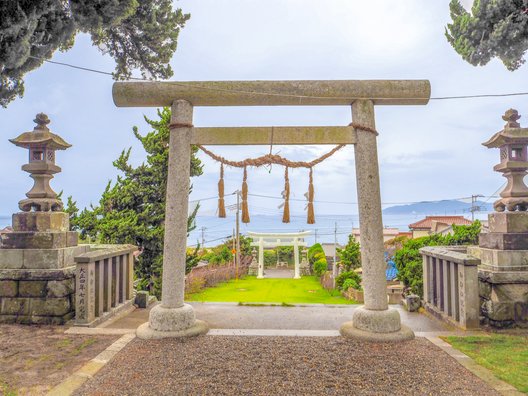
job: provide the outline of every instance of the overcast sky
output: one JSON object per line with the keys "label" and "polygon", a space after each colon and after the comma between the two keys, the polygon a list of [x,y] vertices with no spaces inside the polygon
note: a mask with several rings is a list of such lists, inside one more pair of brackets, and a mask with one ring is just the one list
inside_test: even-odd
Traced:
{"label": "overcast sky", "polygon": [[[180,34],[179,47],[171,63],[175,72],[173,80],[190,81],[206,80],[357,79],[429,79],[432,87],[432,97],[527,91],[527,66],[511,73],[497,59],[484,67],[473,67],[462,60],[445,40],[444,31],[449,19],[448,1],[398,0],[341,1],[337,0],[185,0],[174,3],[193,16]],[[74,146],[57,154],[57,163],[64,170],[52,182],[52,188],[74,197],[81,207],[97,202],[108,181],[118,174],[111,164],[124,148],[132,147],[132,160],[136,165],[144,159],[144,153],[132,134],[132,126],[137,125],[142,134],[150,131],[142,116],[155,117],[155,108],[116,108],[112,102],[110,77],[49,64],[25,76],[26,95],[0,111],[0,156],[2,163],[0,198],[0,214],[9,214],[17,210],[17,203],[31,187],[32,181],[19,167],[27,161],[27,153],[6,140],[33,128],[34,114],[45,111],[52,121],[50,128]],[[528,117],[528,96],[485,99],[432,101],[426,106],[376,106],[382,199],[386,203],[423,201],[492,194],[504,183],[502,177],[491,169],[500,156],[480,145],[503,126],[501,115],[511,106]],[[195,126],[292,125],[347,125],[351,120],[350,107],[195,108]],[[347,147],[316,168],[314,173],[316,200],[357,202],[353,147]],[[106,71],[113,71],[114,60],[100,54],[86,35],[79,35],[73,49],[65,53],[56,53],[53,60]],[[283,186],[283,169],[274,165],[270,174],[266,169],[249,171],[249,193],[279,196]],[[219,166],[200,154],[205,164],[204,175],[193,180],[192,200],[216,195]],[[274,151],[295,160],[310,160],[328,150],[330,146],[290,147],[274,147]],[[238,160],[267,153],[270,147],[215,147],[214,151],[228,158]],[[290,173],[292,197],[300,199],[307,190],[307,171],[295,170]],[[251,197],[252,213],[276,211],[278,201]],[[356,206],[317,203],[317,213],[356,212]],[[241,171],[227,169],[225,180],[227,193],[240,187]],[[214,214],[215,201],[202,202],[202,214]],[[292,203],[292,213],[303,213],[304,203]]]}

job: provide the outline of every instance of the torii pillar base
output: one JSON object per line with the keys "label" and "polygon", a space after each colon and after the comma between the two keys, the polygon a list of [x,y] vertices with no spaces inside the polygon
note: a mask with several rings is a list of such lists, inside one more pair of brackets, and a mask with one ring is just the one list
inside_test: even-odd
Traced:
{"label": "torii pillar base", "polygon": [[206,322],[196,319],[193,308],[189,304],[185,304],[181,307],[177,308],[164,308],[161,304],[155,307],[150,311],[149,321],[138,327],[136,334],[138,338],[143,339],[178,338],[196,336],[206,334],[209,328]]}
{"label": "torii pillar base", "polygon": [[346,338],[357,339],[362,341],[379,342],[399,342],[414,339],[414,332],[406,326],[401,324],[400,315],[395,309],[379,310],[381,311],[369,310],[363,307],[359,307],[355,312],[352,321],[346,322],[340,327],[340,334]]}

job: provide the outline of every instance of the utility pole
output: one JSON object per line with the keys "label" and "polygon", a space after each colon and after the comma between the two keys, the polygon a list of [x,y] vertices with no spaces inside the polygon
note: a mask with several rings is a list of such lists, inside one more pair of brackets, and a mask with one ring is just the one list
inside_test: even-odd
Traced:
{"label": "utility pole", "polygon": [[471,198],[471,207],[470,209],[472,221],[474,221],[474,213],[480,211],[481,209],[479,205],[476,205],[477,199],[477,198],[485,196],[479,194],[477,195],[472,195]]}
{"label": "utility pole", "polygon": [[235,267],[235,279],[238,280],[239,276],[240,254],[240,224],[239,220],[240,214],[240,194],[241,194],[240,190],[237,190],[237,202],[236,223],[236,251],[235,256],[236,254]]}
{"label": "utility pole", "polygon": [[[236,251],[236,237],[235,228],[233,228],[232,239],[232,251]],[[235,266],[235,255],[233,255],[233,266]]]}
{"label": "utility pole", "polygon": [[206,227],[202,226],[201,229],[201,236],[202,244],[201,242],[202,248],[203,250],[205,247],[205,231]]}
{"label": "utility pole", "polygon": [[319,230],[315,229],[315,236],[314,234],[315,238],[315,245],[317,242],[317,231]]}
{"label": "utility pole", "polygon": [[337,259],[336,261],[337,253],[336,255],[337,247],[337,222],[335,222],[334,233],[334,252],[333,256],[332,275],[333,286],[335,289],[335,282],[337,274]]}

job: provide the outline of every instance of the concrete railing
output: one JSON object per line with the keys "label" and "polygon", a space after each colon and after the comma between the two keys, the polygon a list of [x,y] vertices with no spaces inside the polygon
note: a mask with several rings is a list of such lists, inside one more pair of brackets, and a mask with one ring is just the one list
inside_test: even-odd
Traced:
{"label": "concrete railing", "polygon": [[466,254],[466,247],[453,247],[427,247],[420,249],[423,259],[423,287],[425,307],[428,311],[453,324],[464,329],[475,328],[479,327],[479,307],[478,276],[477,267],[480,262],[478,258]]}
{"label": "concrete railing", "polygon": [[76,325],[87,326],[94,326],[111,316],[131,303],[134,297],[133,288],[133,274],[134,258],[133,253],[138,249],[131,245],[91,245],[89,251],[74,258],[76,265],[76,314],[75,319]]}

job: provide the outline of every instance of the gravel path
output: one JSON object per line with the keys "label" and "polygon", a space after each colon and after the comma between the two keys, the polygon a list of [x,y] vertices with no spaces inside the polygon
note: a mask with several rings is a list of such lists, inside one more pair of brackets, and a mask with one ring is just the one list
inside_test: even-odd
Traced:
{"label": "gravel path", "polygon": [[361,343],[340,338],[298,337],[238,337],[206,336],[182,341],[171,339],[152,341],[134,340],[92,379],[75,394],[80,395],[337,395],[345,394],[355,395],[496,395],[495,391],[427,340],[419,339],[399,344],[379,344]]}

